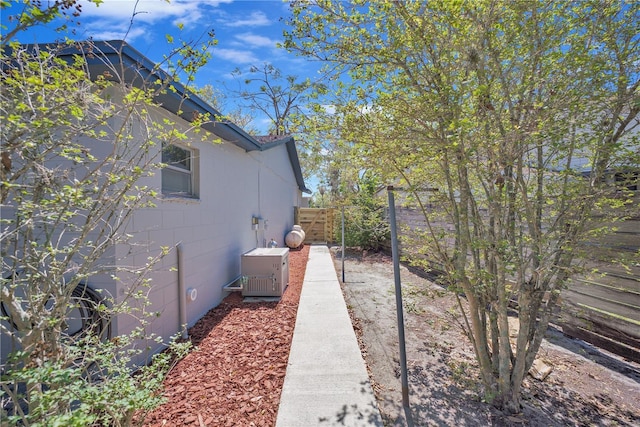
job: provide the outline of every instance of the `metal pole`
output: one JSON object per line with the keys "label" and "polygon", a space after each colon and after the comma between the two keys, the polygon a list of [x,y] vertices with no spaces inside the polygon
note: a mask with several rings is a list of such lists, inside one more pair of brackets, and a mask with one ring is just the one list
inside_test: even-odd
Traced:
{"label": "metal pole", "polygon": [[404,327],[402,296],[399,263],[398,245],[394,196],[393,192],[394,190],[393,186],[388,186],[389,214],[389,219],[391,231],[391,239],[395,286],[397,317],[399,341],[401,372],[403,405],[407,410],[409,407],[409,401],[408,380],[406,354]]}
{"label": "metal pole", "polygon": [[345,283],[345,219],[344,206],[342,206],[341,211],[341,217],[342,223],[341,222],[342,251],[342,270],[341,268],[342,274],[342,283]]}

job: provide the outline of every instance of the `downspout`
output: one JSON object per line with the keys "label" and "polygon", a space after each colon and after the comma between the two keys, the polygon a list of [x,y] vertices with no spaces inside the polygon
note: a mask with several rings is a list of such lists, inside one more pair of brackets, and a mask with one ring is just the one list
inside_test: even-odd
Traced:
{"label": "downspout", "polygon": [[178,243],[176,247],[177,251],[177,259],[178,281],[179,310],[179,330],[182,330],[182,339],[188,339],[186,304],[186,298],[187,298],[185,286],[184,276],[183,243]]}

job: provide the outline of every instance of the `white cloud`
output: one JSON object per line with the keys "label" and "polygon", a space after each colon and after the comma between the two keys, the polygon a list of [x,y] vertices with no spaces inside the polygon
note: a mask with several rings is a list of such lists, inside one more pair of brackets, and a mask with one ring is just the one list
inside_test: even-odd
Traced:
{"label": "white cloud", "polygon": [[122,40],[126,37],[127,41],[131,41],[146,34],[145,30],[141,28],[133,28],[127,32],[126,28],[121,29],[107,28],[103,29],[95,28],[90,29],[92,30],[87,31],[88,35],[95,40],[102,40],[106,41],[111,40]]}
{"label": "white cloud", "polygon": [[136,7],[136,0],[106,0],[98,6],[92,3],[84,1],[82,3],[82,16],[98,18],[111,21],[124,21],[129,22],[134,12],[136,13],[134,21],[149,23],[153,23],[165,19],[179,20],[182,22],[193,22],[201,17],[204,8],[214,8],[223,3],[228,3],[232,0],[172,0],[170,3],[162,0],[139,0]]}
{"label": "white cloud", "polygon": [[258,35],[251,33],[242,33],[234,36],[235,39],[242,43],[242,45],[250,48],[255,47],[276,47],[276,41],[267,37]]}
{"label": "white cloud", "polygon": [[253,12],[247,17],[243,19],[229,19],[227,16],[227,20],[223,24],[224,26],[229,27],[238,27],[245,26],[249,27],[264,26],[271,25],[272,23],[268,18],[264,12],[260,11]]}
{"label": "white cloud", "polygon": [[335,105],[331,104],[324,104],[326,105],[322,105],[322,108],[325,113],[332,115],[336,113],[337,109]]}
{"label": "white cloud", "polygon": [[212,51],[212,58],[214,61],[218,58],[226,60],[233,63],[240,64],[249,64],[259,62],[258,58],[254,54],[248,50],[231,49],[219,48],[214,48]]}
{"label": "white cloud", "polygon": [[[223,3],[229,3],[233,0],[173,0],[169,2],[162,0],[141,0],[136,4],[136,0],[106,0],[102,3],[96,5],[87,1],[82,1],[82,17],[84,22],[83,29],[86,36],[101,40],[110,39],[123,39],[125,35],[128,42],[132,42],[137,38],[146,36],[157,31],[149,26],[160,26],[167,25],[162,21],[171,22],[175,27],[179,22],[187,27],[191,26],[196,27],[197,22],[210,14],[211,10]],[[165,32],[169,32],[171,28],[166,28]]]}

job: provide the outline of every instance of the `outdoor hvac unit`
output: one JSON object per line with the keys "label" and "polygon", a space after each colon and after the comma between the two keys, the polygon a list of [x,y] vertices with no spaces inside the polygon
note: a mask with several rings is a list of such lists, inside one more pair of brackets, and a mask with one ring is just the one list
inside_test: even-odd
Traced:
{"label": "outdoor hvac unit", "polygon": [[243,282],[242,296],[282,296],[288,284],[289,274],[289,248],[256,248],[242,255],[241,264],[241,273],[243,277]]}

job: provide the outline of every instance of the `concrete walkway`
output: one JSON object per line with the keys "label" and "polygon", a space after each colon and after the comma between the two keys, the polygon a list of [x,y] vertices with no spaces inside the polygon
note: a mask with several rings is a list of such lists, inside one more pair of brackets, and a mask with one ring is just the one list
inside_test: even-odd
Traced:
{"label": "concrete walkway", "polygon": [[310,249],[283,389],[275,427],[342,426],[383,426],[381,418],[369,380],[367,372],[347,310],[329,250],[326,246],[312,246]]}

